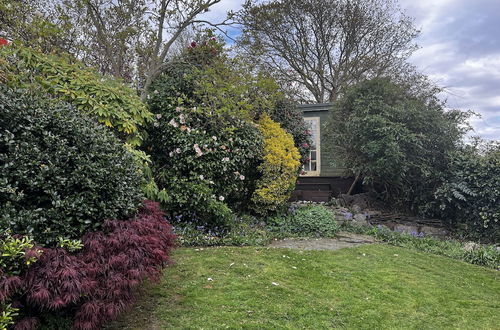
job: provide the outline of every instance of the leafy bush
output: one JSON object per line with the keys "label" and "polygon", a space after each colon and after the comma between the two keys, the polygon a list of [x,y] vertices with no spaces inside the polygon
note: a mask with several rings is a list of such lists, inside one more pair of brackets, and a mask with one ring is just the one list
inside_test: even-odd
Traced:
{"label": "leafy bush", "polygon": [[384,79],[374,79],[362,83],[352,88],[336,103],[327,126],[327,132],[330,136],[332,153],[337,161],[350,170],[358,178],[362,179],[366,187],[380,195],[393,206],[410,212],[421,213],[426,211],[427,204],[434,199],[434,191],[440,185],[443,173],[447,171],[449,163],[448,153],[455,150],[467,128],[462,125],[470,114],[455,110],[445,111],[445,105],[434,96],[424,97],[414,95],[409,91]]}
{"label": "leafy bush", "polygon": [[[21,293],[13,294],[12,298],[19,307],[23,318],[18,321],[17,327],[31,328],[43,318],[46,313],[74,316],[74,329],[99,329],[103,323],[114,318],[130,304],[133,291],[145,278],[157,278],[162,268],[168,261],[170,251],[173,246],[175,237],[172,233],[171,227],[165,219],[157,203],[145,202],[144,208],[135,216],[127,220],[107,220],[101,232],[86,233],[82,240],[84,246],[82,250],[74,254],[60,248],[46,248],[37,262],[17,279]],[[6,288],[5,281],[0,288]]]}
{"label": "leafy bush", "polygon": [[[153,172],[159,188],[166,191],[161,200],[166,209],[173,210],[178,214],[191,215],[201,223],[213,226],[227,224],[233,219],[231,209],[244,209],[254,189],[255,178],[258,174],[256,169],[261,158],[262,140],[259,131],[254,124],[235,119],[228,125],[222,125],[217,115],[208,115],[196,108],[173,107],[157,107],[153,97],[151,105],[154,112],[159,111],[156,122],[148,129],[148,139],[143,147],[150,152],[153,163]],[[161,91],[157,96],[161,103]]]}
{"label": "leafy bush", "polygon": [[495,242],[500,242],[500,143],[492,143],[486,144],[479,142],[466,147],[461,151],[454,153],[448,173],[444,182],[436,191],[436,201],[440,211],[439,214],[450,227],[469,237],[486,239]]}
{"label": "leafy bush", "polygon": [[259,166],[259,170],[262,175],[258,180],[256,184],[256,189],[252,197],[252,207],[255,212],[262,215],[275,211],[287,202],[295,186],[298,168],[300,164],[299,160],[300,156],[291,135],[283,130],[278,123],[274,122],[267,114],[264,114],[259,121],[259,128],[264,138],[264,148],[263,163]]}
{"label": "leafy bush", "polygon": [[280,123],[281,127],[290,134],[292,135],[296,146],[301,156],[301,163],[306,162],[308,157],[311,143],[311,133],[303,118],[303,114],[301,110],[299,110],[296,104],[286,99],[282,98],[283,99],[278,99],[274,107],[270,112],[270,116],[273,121]]}
{"label": "leafy bush", "polygon": [[39,243],[54,244],[59,236],[77,239],[86,231],[99,229],[104,219],[121,217],[136,211],[142,200],[140,189],[141,177],[133,157],[116,137],[103,126],[67,105],[50,103],[24,91],[12,91],[0,86],[0,180],[0,227],[11,228],[14,233],[31,236]]}
{"label": "leafy bush", "polygon": [[11,45],[7,47],[0,47],[0,57],[4,59],[0,63],[0,72],[7,76],[5,80],[10,85],[15,88],[35,89],[46,93],[59,100],[66,101],[82,112],[96,116],[100,122],[117,130],[117,134],[131,145],[139,145],[142,140],[140,129],[152,116],[135,92],[120,82],[103,76],[91,69],[85,67],[76,60],[42,53],[26,47]]}
{"label": "leafy bush", "polygon": [[268,225],[271,231],[277,233],[281,233],[280,236],[287,236],[291,234],[298,236],[309,237],[334,237],[339,230],[339,227],[332,212],[323,206],[314,206],[300,207],[291,214],[285,216],[273,217],[268,220]]}

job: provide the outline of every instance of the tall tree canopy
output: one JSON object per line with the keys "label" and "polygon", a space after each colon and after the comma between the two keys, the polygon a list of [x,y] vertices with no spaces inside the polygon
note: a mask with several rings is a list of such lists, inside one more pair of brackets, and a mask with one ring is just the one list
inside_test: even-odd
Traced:
{"label": "tall tree canopy", "polygon": [[386,79],[376,78],[350,87],[334,106],[326,130],[329,141],[328,147],[331,153],[342,166],[348,169],[370,189],[386,200],[394,207],[415,212],[424,212],[425,205],[434,200],[433,194],[442,181],[442,175],[450,164],[449,154],[454,151],[461,145],[463,137],[469,130],[467,120],[471,113],[457,110],[446,110],[446,105],[435,97],[416,96],[404,88]]}
{"label": "tall tree canopy", "polygon": [[108,74],[134,84],[144,100],[151,82],[161,71],[163,65],[171,53],[177,40],[194,26],[207,24],[216,27],[226,22],[207,22],[199,16],[221,0],[62,0],[58,1],[38,0],[0,0],[0,36],[21,42],[28,46],[34,46],[45,51],[61,51],[68,52],[88,65],[96,67],[104,74]]}
{"label": "tall tree canopy", "polygon": [[302,100],[321,102],[334,101],[343,93],[346,87],[365,79],[381,76],[395,77],[415,73],[406,60],[417,47],[413,42],[418,33],[411,19],[402,12],[394,0],[275,0],[257,4],[254,0],[247,0],[238,16],[243,28],[242,36],[239,40],[239,46],[246,51],[253,60],[258,59],[263,66],[276,74],[283,84],[307,92],[301,96]]}

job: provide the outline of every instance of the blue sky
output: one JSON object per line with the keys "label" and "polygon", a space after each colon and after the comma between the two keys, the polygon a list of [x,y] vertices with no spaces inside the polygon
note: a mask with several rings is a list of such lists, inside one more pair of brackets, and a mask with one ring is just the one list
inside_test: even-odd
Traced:
{"label": "blue sky", "polygon": [[[446,91],[442,95],[450,108],[457,108],[465,110],[473,110],[481,115],[481,118],[473,118],[471,122],[475,130],[474,135],[478,135],[486,139],[500,140],[500,0],[400,0],[400,5],[407,15],[415,19],[415,26],[422,31],[417,40],[420,47],[409,60],[441,87],[445,87]],[[206,18],[216,20],[224,17],[227,10],[237,11],[241,6],[244,0],[223,0],[206,14]]]}

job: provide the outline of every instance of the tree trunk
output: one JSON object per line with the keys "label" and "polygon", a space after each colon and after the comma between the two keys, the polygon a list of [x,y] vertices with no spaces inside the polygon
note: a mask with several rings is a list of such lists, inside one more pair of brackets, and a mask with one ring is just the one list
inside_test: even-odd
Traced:
{"label": "tree trunk", "polygon": [[359,171],[356,175],[356,176],[347,193],[349,195],[351,195],[355,187],[361,176],[361,174]]}

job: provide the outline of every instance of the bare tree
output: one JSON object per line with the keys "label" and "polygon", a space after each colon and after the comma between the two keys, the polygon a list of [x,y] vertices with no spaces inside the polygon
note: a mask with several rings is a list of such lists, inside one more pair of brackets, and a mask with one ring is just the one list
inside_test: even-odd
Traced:
{"label": "bare tree", "polygon": [[176,41],[188,32],[195,25],[208,25],[216,27],[227,24],[228,19],[221,22],[210,22],[200,19],[199,16],[221,0],[64,0],[63,11],[71,13],[69,16],[76,22],[72,25],[80,29],[80,39],[84,49],[80,56],[86,63],[98,67],[101,71],[134,83],[140,92],[143,100],[147,95],[147,91],[155,77],[159,74],[166,59],[175,45]]}
{"label": "bare tree", "polygon": [[193,29],[208,26],[219,29],[231,21],[231,16],[220,22],[210,22],[200,16],[222,0],[59,0],[55,1],[45,0],[0,0],[0,36],[22,41],[29,46],[35,45],[45,51],[68,52],[88,65],[95,67],[101,72],[134,84],[143,99],[147,96],[147,91],[151,83],[161,70],[166,59],[176,48],[176,42],[193,33]]}
{"label": "bare tree", "polygon": [[259,62],[263,68],[273,73],[284,85],[308,91],[300,97],[303,101],[328,102],[334,101],[349,86],[364,79],[380,76],[393,76],[412,71],[406,60],[418,47],[412,42],[419,33],[413,25],[413,21],[402,12],[394,0],[273,0],[262,4],[251,0],[247,0],[243,8],[238,14],[238,19],[244,29],[237,45],[252,59]]}

